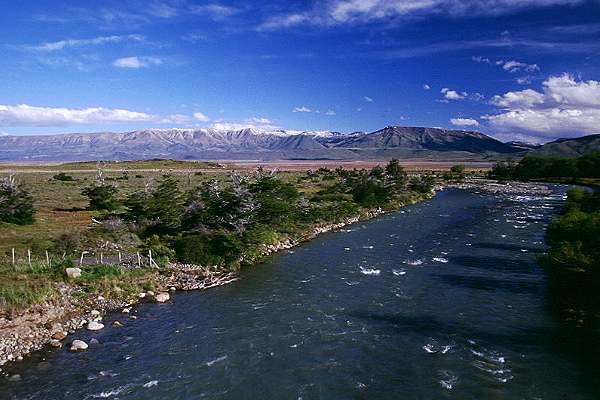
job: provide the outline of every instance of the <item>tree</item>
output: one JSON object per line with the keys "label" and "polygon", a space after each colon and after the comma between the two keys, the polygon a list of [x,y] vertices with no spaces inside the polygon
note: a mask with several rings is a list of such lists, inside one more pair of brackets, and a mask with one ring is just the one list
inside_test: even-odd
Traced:
{"label": "tree", "polygon": [[21,225],[32,224],[34,221],[35,209],[33,205],[33,199],[27,190],[11,175],[11,176],[0,179],[0,221]]}
{"label": "tree", "polygon": [[115,196],[118,190],[115,186],[110,185],[106,185],[100,186],[93,185],[83,189],[82,194],[88,197],[90,205],[90,209],[95,210],[101,210],[110,211],[115,210],[118,206],[118,202]]}
{"label": "tree", "polygon": [[174,229],[180,226],[183,207],[182,195],[179,189],[178,182],[175,178],[169,175],[164,175],[149,199],[148,203],[149,217],[165,228]]}
{"label": "tree", "polygon": [[385,173],[388,179],[392,181],[397,187],[401,187],[405,185],[407,179],[407,175],[403,167],[402,167],[397,159],[391,159],[385,168]]}

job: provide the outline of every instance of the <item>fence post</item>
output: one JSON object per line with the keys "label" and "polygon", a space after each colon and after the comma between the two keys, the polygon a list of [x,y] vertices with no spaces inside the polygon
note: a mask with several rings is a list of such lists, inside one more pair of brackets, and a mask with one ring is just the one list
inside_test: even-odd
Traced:
{"label": "fence post", "polygon": [[103,254],[104,253],[100,252],[100,265],[103,265]]}
{"label": "fence post", "polygon": [[31,251],[32,250],[28,249],[28,261],[29,267],[31,270],[32,265],[31,267]]}
{"label": "fence post", "polygon": [[45,252],[46,256],[47,266],[50,267],[50,260],[48,251],[46,250]]}
{"label": "fence post", "polygon": [[12,262],[14,268],[15,265],[15,250],[13,246],[12,251]]}
{"label": "fence post", "polygon": [[142,268],[141,267],[141,261],[140,254],[141,253],[137,252],[138,263],[138,267]]}
{"label": "fence post", "polygon": [[118,251],[118,256],[119,264],[122,264],[122,260],[121,253],[122,252]]}
{"label": "fence post", "polygon": [[80,260],[80,264],[78,265],[82,266],[84,255],[85,252],[83,250],[81,253]]}
{"label": "fence post", "polygon": [[149,266],[152,267],[153,260],[152,259],[152,253],[150,249],[148,254],[149,258]]}

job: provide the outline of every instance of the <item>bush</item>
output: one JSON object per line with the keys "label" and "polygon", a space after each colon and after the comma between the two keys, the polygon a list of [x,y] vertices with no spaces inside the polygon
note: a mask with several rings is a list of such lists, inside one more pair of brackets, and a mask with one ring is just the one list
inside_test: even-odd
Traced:
{"label": "bush", "polygon": [[63,172],[61,172],[53,176],[53,179],[59,181],[74,181],[74,179],[72,176],[68,175]]}
{"label": "bush", "polygon": [[119,204],[116,198],[117,188],[111,185],[93,185],[83,189],[81,193],[89,198],[90,208],[92,210],[99,210],[112,211],[116,209]]}
{"label": "bush", "polygon": [[15,180],[14,176],[10,176],[5,178],[0,179],[0,221],[21,225],[33,224],[34,220],[35,210],[33,203],[33,199],[29,193],[20,183]]}
{"label": "bush", "polygon": [[241,243],[238,238],[225,232],[217,232],[211,236],[195,234],[184,236],[175,242],[175,250],[177,259],[181,262],[193,263],[206,266],[219,265],[224,265],[237,268],[242,251]]}

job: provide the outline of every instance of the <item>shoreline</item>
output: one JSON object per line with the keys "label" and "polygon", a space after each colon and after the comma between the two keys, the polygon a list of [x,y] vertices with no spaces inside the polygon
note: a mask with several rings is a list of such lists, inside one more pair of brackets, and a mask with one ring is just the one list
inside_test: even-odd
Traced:
{"label": "shoreline", "polygon": [[[78,285],[60,282],[53,285],[59,294],[39,304],[33,305],[22,311],[14,318],[0,318],[0,375],[7,375],[3,369],[5,365],[21,361],[27,356],[48,347],[59,349],[73,343],[70,337],[80,330],[86,328],[90,322],[102,324],[104,315],[121,310],[123,317],[113,319],[100,329],[118,328],[123,325],[119,320],[136,319],[131,313],[132,307],[147,301],[158,303],[169,301],[170,293],[178,291],[205,290],[231,283],[240,279],[237,272],[220,271],[206,267],[190,264],[170,263],[167,267],[154,271],[156,280],[162,289],[155,293],[151,291],[140,292],[134,300],[116,299],[108,299],[101,295],[89,295],[83,298],[76,296],[82,292]],[[264,244],[259,261],[245,264],[243,268],[253,267],[259,264],[267,257],[283,250],[287,250],[314,239],[322,234],[338,230],[352,224],[373,219],[382,215],[400,211],[404,207],[428,200],[436,196],[437,190],[432,193],[412,200],[390,210],[384,210],[380,208],[372,209],[338,223],[314,225],[308,234],[293,238],[288,237],[272,244]]]}

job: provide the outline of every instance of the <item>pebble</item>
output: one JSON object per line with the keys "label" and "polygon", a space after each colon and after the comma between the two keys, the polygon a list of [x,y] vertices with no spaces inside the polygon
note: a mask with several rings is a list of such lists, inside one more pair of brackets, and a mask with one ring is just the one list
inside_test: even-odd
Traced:
{"label": "pebble", "polygon": [[68,278],[73,279],[80,278],[82,270],[79,268],[67,268],[66,267],[65,272]]}
{"label": "pebble", "polygon": [[112,324],[113,327],[121,327],[124,325],[119,321],[114,321]]}
{"label": "pebble", "polygon": [[89,321],[87,325],[87,329],[91,331],[96,331],[100,330],[104,328],[104,324],[94,321]]}
{"label": "pebble", "polygon": [[76,351],[85,350],[88,348],[88,344],[81,340],[74,340],[71,345],[70,350],[72,351]]}
{"label": "pebble", "polygon": [[161,303],[167,302],[170,298],[170,296],[169,294],[165,292],[161,292],[161,293],[156,294],[155,299],[156,302]]}
{"label": "pebble", "polygon": [[52,335],[52,339],[59,341],[60,341],[64,340],[67,336],[67,332],[62,331],[58,331],[60,332],[57,332]]}

